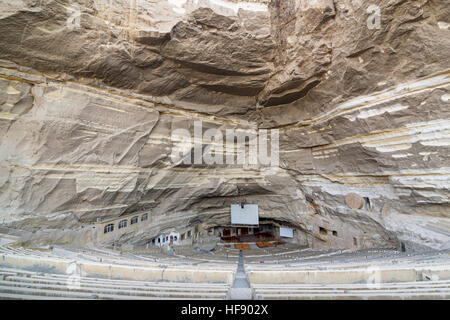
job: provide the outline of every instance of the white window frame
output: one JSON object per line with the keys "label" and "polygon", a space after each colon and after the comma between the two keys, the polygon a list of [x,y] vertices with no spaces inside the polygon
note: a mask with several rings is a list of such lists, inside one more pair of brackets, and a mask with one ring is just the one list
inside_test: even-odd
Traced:
{"label": "white window frame", "polygon": [[104,228],[104,234],[109,233],[114,231],[114,224],[111,223],[111,224],[106,225]]}
{"label": "white window frame", "polygon": [[127,220],[125,219],[123,220],[122,220],[119,222],[118,229],[126,228],[128,224]]}

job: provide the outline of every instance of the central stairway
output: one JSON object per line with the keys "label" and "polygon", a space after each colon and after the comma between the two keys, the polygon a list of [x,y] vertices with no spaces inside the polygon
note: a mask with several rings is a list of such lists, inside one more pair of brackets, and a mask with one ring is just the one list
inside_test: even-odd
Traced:
{"label": "central stairway", "polygon": [[239,254],[238,266],[234,283],[230,291],[230,298],[233,300],[252,300],[252,292],[249,284],[247,280],[245,271],[244,266],[242,249]]}

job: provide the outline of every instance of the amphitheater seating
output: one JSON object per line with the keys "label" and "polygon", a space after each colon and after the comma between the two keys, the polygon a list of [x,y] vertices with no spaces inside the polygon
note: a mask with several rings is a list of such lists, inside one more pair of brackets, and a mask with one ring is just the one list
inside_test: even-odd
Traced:
{"label": "amphitheater seating", "polygon": [[[407,253],[391,249],[370,249],[357,251],[341,250],[314,250],[287,244],[270,247],[251,246],[247,251],[218,246],[214,249],[180,248],[175,255],[154,251],[140,251],[124,253],[105,249],[73,248],[68,246],[31,250],[16,246],[11,238],[0,243],[0,299],[228,299],[234,297],[236,292],[245,289],[255,299],[450,299],[450,254],[448,250]],[[247,283],[247,287],[235,286],[238,281]],[[79,276],[71,275],[70,269],[76,269]],[[237,268],[238,259],[241,267]]]}
{"label": "amphitheater seating", "polygon": [[450,299],[450,274],[449,253],[444,251],[425,252],[413,254],[403,254],[393,250],[368,250],[359,252],[333,251],[327,253],[308,250],[300,250],[294,254],[302,255],[308,252],[308,256],[299,260],[277,261],[278,264],[270,263],[266,264],[248,263],[246,267],[246,273],[251,286],[253,299],[400,299]]}
{"label": "amphitheater seating", "polygon": [[312,267],[323,268],[334,267],[341,264],[350,267],[365,265],[388,265],[404,263],[408,262],[416,264],[432,264],[439,261],[444,260],[448,261],[449,256],[447,251],[427,251],[410,254],[403,253],[393,249],[372,249],[356,251],[344,250],[313,250],[309,248],[286,250],[282,251],[280,246],[276,248],[263,248],[265,253],[260,252],[256,255],[249,251],[246,256],[246,265],[250,265],[255,267],[259,264],[260,260],[264,260],[265,265],[269,264],[280,265],[287,267]]}
{"label": "amphitheater seating", "polygon": [[328,299],[450,299],[450,280],[446,281],[430,281],[412,282],[390,283],[368,284],[338,284],[316,285],[301,284],[289,285],[278,285],[274,284],[270,285],[252,285],[252,291],[253,299],[297,299],[301,300]]}
{"label": "amphitheater seating", "polygon": [[199,283],[206,282],[232,284],[237,266],[234,264],[225,264],[221,263],[192,261],[188,259],[177,258],[169,262],[150,259],[144,257],[122,256],[120,254],[101,250],[80,249],[78,250],[56,249],[51,252],[45,252],[20,248],[14,248],[3,245],[0,249],[0,265],[21,269],[39,268],[38,271],[45,270],[52,272],[66,273],[67,268],[71,265],[76,264],[83,274],[88,277],[93,276],[131,280],[152,281],[165,281]]}
{"label": "amphitheater seating", "polygon": [[196,283],[154,282],[150,282],[104,279],[99,278],[71,276],[67,275],[34,272],[9,268],[0,268],[0,299],[225,299],[229,298],[230,285],[226,284]]}

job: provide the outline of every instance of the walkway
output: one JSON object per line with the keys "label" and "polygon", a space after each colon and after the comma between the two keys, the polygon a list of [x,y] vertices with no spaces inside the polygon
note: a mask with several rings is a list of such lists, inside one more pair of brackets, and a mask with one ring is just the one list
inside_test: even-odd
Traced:
{"label": "walkway", "polygon": [[244,268],[242,249],[239,254],[238,268],[236,274],[234,283],[230,291],[230,296],[232,300],[252,300],[251,289],[247,280],[246,275]]}

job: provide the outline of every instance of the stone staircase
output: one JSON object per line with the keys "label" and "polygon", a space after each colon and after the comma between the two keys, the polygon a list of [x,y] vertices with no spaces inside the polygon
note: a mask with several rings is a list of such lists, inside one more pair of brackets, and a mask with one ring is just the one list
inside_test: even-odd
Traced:
{"label": "stone staircase", "polygon": [[230,288],[229,284],[195,283],[153,282],[107,279],[70,275],[43,273],[2,267],[0,270],[0,299],[76,299],[156,299],[228,299]]}
{"label": "stone staircase", "polygon": [[240,251],[238,265],[234,283],[231,289],[230,293],[231,299],[236,300],[247,300],[251,299],[251,291],[250,287],[246,278],[246,272],[245,274],[243,255],[242,251]]}

